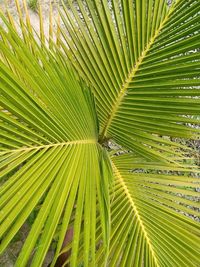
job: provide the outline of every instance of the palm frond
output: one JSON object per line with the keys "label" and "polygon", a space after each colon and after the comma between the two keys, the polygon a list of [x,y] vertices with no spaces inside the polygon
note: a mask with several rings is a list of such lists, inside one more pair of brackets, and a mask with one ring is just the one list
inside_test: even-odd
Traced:
{"label": "palm frond", "polygon": [[65,29],[61,30],[63,38],[70,48],[65,51],[70,60],[74,59],[74,66],[80,73],[85,81],[89,83],[95,93],[100,124],[102,143],[105,138],[112,138],[119,144],[140,154],[151,160],[167,159],[162,155],[165,150],[172,150],[171,157],[175,153],[171,146],[164,146],[159,136],[170,136],[186,138],[199,138],[199,130],[188,126],[188,123],[199,124],[199,120],[192,119],[191,116],[199,114],[200,103],[198,98],[200,94],[199,87],[199,44],[200,32],[199,15],[200,6],[199,1],[173,1],[172,7],[167,7],[167,1],[163,0],[141,1],[86,1],[77,1],[76,6],[69,0],[69,9],[65,8],[61,15],[63,22],[68,33],[66,34]]}
{"label": "palm frond", "polygon": [[[4,251],[20,228],[34,210],[37,215],[17,260],[16,266],[42,266],[44,259],[53,240],[56,240],[56,250],[51,266],[55,265],[59,256],[70,251],[67,261],[72,267],[81,265],[88,266],[186,266],[198,266],[200,255],[200,225],[187,216],[193,215],[199,218],[199,177],[199,168],[185,164],[189,159],[184,155],[187,147],[171,140],[169,137],[199,138],[199,129],[190,125],[199,123],[198,117],[200,109],[199,73],[200,67],[199,43],[200,27],[199,19],[200,5],[198,0],[189,1],[177,0],[169,7],[166,0],[94,1],[86,0],[68,1],[67,5],[63,4],[63,9],[57,19],[57,32],[53,31],[52,7],[50,4],[49,29],[49,37],[45,36],[41,5],[39,9],[40,32],[36,32],[31,24],[25,0],[23,6],[25,13],[25,22],[18,0],[16,2],[21,32],[17,32],[14,21],[8,10],[7,15],[8,21],[1,12],[1,16],[3,23],[0,27],[0,69],[1,73],[0,92],[0,177],[1,181],[0,200],[0,252]],[[124,154],[116,157],[115,149],[108,154],[106,144],[110,138]],[[73,239],[63,248],[66,232],[73,228]],[[111,184],[114,172],[114,185]]]}
{"label": "palm frond", "polygon": [[[182,175],[178,175],[170,174],[166,166],[148,162],[145,168],[141,163],[141,159],[130,154],[120,156],[112,157],[112,163],[115,175],[115,185],[111,197],[112,201],[111,206],[111,225],[110,252],[108,262],[108,266],[198,266],[200,254],[200,247],[199,242],[200,228],[199,223],[185,216],[185,214],[192,214],[199,217],[198,207],[200,207],[198,202],[199,194],[194,189],[199,186],[199,179],[190,176],[190,170],[182,168]],[[171,166],[171,170],[181,173],[176,167]],[[190,200],[189,196],[196,197],[196,202]],[[165,167],[167,172],[163,173]],[[149,171],[153,169],[155,173]],[[99,252],[99,261],[101,253]]]}
{"label": "palm frond", "polygon": [[31,266],[41,266],[49,247],[57,234],[58,242],[55,260],[59,255],[66,232],[73,217],[74,223],[74,231],[71,255],[71,266],[77,266],[79,246],[83,245],[79,241],[80,231],[84,231],[84,262],[87,267],[89,261],[95,263],[95,238],[96,218],[98,213],[101,219],[99,223],[103,236],[101,245],[105,251],[104,259],[108,251],[110,220],[109,209],[109,184],[112,178],[111,168],[106,151],[98,143],[98,124],[93,95],[84,84],[77,81],[74,73],[59,51],[48,50],[44,45],[40,46],[34,36],[28,28],[27,42],[21,39],[15,30],[2,15],[7,30],[1,27],[1,60],[0,64],[1,76],[0,92],[1,96],[0,104],[1,108],[0,116],[1,120],[0,175],[3,185],[0,190],[1,202],[1,220],[0,233],[1,239],[0,252],[4,250],[35,208],[39,211],[20,254],[16,264],[22,266],[27,266],[30,256],[34,254],[32,259]]}

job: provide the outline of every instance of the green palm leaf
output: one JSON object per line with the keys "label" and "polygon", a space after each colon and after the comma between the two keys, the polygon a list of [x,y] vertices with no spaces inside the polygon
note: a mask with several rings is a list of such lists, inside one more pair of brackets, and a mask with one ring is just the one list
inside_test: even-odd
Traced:
{"label": "green palm leaf", "polygon": [[[192,214],[199,217],[199,210],[198,194],[194,191],[199,185],[199,179],[189,175],[191,169],[182,168],[177,168],[176,165],[172,166],[173,174],[170,174],[168,166],[152,162],[142,162],[142,160],[133,154],[122,154],[124,155],[112,157],[112,164],[115,176],[115,184],[114,188],[111,192],[111,216],[112,228],[110,240],[110,252],[108,260],[108,266],[198,266],[200,249],[199,242],[199,223],[191,220],[182,214]],[[97,253],[97,266],[102,266],[102,252],[101,248]],[[98,240],[101,239],[101,233],[97,233]],[[154,169],[154,174],[149,171]],[[193,198],[192,202],[190,199],[191,195]],[[179,175],[174,175],[177,171]],[[197,202],[194,202],[195,196]],[[184,172],[184,176],[180,174]]]}
{"label": "green palm leaf", "polygon": [[191,115],[199,115],[199,100],[191,96],[199,96],[199,51],[199,37],[200,26],[198,16],[200,8],[199,1],[175,1],[169,9],[165,0],[143,1],[120,1],[77,1],[78,11],[69,0],[70,12],[65,8],[65,12],[61,16],[68,32],[68,36],[63,29],[62,34],[70,49],[66,50],[66,54],[70,59],[74,59],[74,66],[81,73],[83,78],[90,83],[95,93],[101,131],[101,143],[106,138],[113,138],[117,143],[142,155],[149,159],[166,160],[162,152],[171,150],[173,145],[163,141],[158,136],[168,135],[176,137],[195,138],[199,135],[199,130],[186,126],[187,123],[200,123],[196,119],[191,119]]}
{"label": "green palm leaf", "polygon": [[[173,141],[171,137],[199,139],[199,128],[192,126],[199,123],[199,77],[199,41],[200,25],[199,20],[200,4],[198,0],[182,1],[172,1],[170,8],[164,0],[96,1],[66,1],[57,20],[57,32],[53,31],[53,19],[52,8],[50,4],[49,29],[49,38],[45,38],[41,5],[39,9],[40,33],[35,32],[31,24],[25,0],[23,2],[25,20],[18,1],[16,1],[21,32],[17,32],[12,16],[7,12],[8,20],[1,14],[3,23],[0,27],[0,131],[0,215],[0,252],[4,251],[33,211],[37,214],[23,247],[16,262],[16,266],[42,266],[49,248],[54,240],[56,241],[55,255],[50,266],[55,266],[58,257],[67,252],[69,256],[64,263],[74,267],[81,266],[167,266],[198,266],[200,261],[200,225],[187,216],[195,216],[199,218],[199,175],[199,167],[188,164],[187,146]],[[63,243],[67,230],[73,230],[73,237],[65,247]]]}
{"label": "green palm leaf", "polygon": [[[0,250],[4,250],[34,209],[39,208],[38,214],[17,261],[17,266],[27,266],[28,261],[35,247],[37,247],[32,260],[32,266],[41,266],[50,245],[57,231],[59,238],[56,252],[58,257],[67,230],[74,215],[74,231],[71,260],[71,266],[77,266],[80,230],[84,232],[84,261],[87,267],[91,252],[92,262],[95,262],[95,229],[97,213],[101,216],[100,226],[103,234],[103,245],[105,252],[108,248],[109,232],[109,205],[108,184],[112,176],[107,155],[103,148],[98,145],[98,125],[92,93],[82,84],[77,81],[73,72],[66,63],[60,53],[54,54],[44,47],[40,47],[31,34],[26,45],[3,17],[9,31],[1,30],[2,41],[0,44],[2,53],[1,70],[1,84],[0,88],[1,100],[1,125],[0,177],[5,182],[0,191],[1,201],[1,218],[0,235],[2,239]],[[34,51],[30,49],[30,42]]]}
{"label": "green palm leaf", "polygon": [[[166,174],[148,173],[151,168],[158,171],[164,167],[150,163],[146,165],[147,172],[132,172],[133,168],[137,169],[141,168],[141,160],[130,154],[112,158],[114,173],[115,171],[115,186],[111,208],[112,228],[110,246],[109,266],[144,266],[174,266],[198,266],[200,255],[200,247],[199,243],[200,227],[198,223],[182,215],[184,213],[194,214],[198,216],[199,212],[193,210],[193,207],[200,207],[198,202],[191,202],[186,196],[197,196],[197,193],[192,190],[199,186],[199,179],[197,178]],[[180,189],[183,184],[185,189]]]}

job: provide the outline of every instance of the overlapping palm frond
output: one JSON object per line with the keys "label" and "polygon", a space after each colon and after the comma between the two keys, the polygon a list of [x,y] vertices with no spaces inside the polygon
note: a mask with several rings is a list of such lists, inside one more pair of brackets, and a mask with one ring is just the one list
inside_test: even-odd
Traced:
{"label": "overlapping palm frond", "polygon": [[26,29],[27,33],[25,37],[29,42],[24,42],[7,22],[3,16],[7,29],[1,28],[1,39],[0,48],[2,60],[0,64],[1,74],[0,93],[1,97],[0,104],[1,108],[0,117],[1,138],[0,157],[0,176],[4,184],[1,188],[0,193],[1,222],[0,231],[1,240],[0,251],[4,250],[34,209],[39,210],[37,216],[17,261],[16,266],[27,266],[30,257],[35,249],[31,266],[41,266],[50,245],[55,235],[59,237],[56,255],[59,255],[66,232],[73,217],[74,225],[74,230],[71,260],[71,266],[77,266],[80,230],[84,232],[84,262],[87,266],[90,258],[93,263],[95,259],[95,238],[96,218],[99,214],[102,219],[98,223],[104,236],[102,246],[108,251],[109,231],[109,181],[112,177],[111,168],[106,152],[98,143],[98,126],[93,95],[85,86],[77,81],[74,73],[58,52],[54,53],[37,43],[30,31]]}
{"label": "overlapping palm frond", "polygon": [[[177,167],[177,163],[169,166],[164,163],[145,161],[133,153],[129,153],[116,156],[111,153],[110,155],[115,179],[114,184],[110,191],[111,207],[111,227],[109,253],[107,261],[107,266],[133,266],[137,267],[142,266],[198,266],[200,254],[200,226],[198,221],[193,220],[189,217],[199,218],[199,194],[197,189],[200,185],[200,182],[198,177],[199,169],[189,167]],[[105,262],[103,256],[105,251],[97,246],[96,257],[96,266],[104,266]],[[96,234],[96,244],[102,241],[102,234],[98,226]],[[72,247],[72,242],[61,251],[69,251]],[[81,256],[84,248],[83,245],[80,249]],[[96,221],[100,221],[99,215]],[[80,239],[83,240],[83,233]],[[67,262],[71,262],[69,258]]]}
{"label": "overlapping palm frond", "polygon": [[178,137],[195,138],[199,135],[199,130],[188,127],[187,123],[199,123],[197,119],[192,119],[190,115],[199,115],[200,101],[193,96],[200,96],[199,85],[200,56],[197,50],[199,46],[200,30],[199,15],[200,7],[199,1],[174,1],[171,7],[167,7],[167,1],[163,0],[142,1],[138,0],[130,1],[93,1],[77,1],[76,6],[69,0],[70,13],[66,8],[62,18],[69,35],[62,30],[62,34],[70,49],[65,51],[69,58],[74,60],[74,65],[84,78],[92,87],[95,93],[97,101],[97,106],[101,129],[101,140],[111,137],[119,144],[140,154],[148,159],[166,160],[165,153],[175,155],[176,145],[160,138],[160,136],[167,135]]}
{"label": "overlapping palm frond", "polygon": [[[23,2],[25,14],[25,21],[18,1],[16,0],[21,32],[17,32],[12,16],[7,12],[8,20],[2,15],[3,24],[0,28],[0,131],[0,175],[1,179],[0,198],[0,236],[1,240],[0,251],[4,251],[32,211],[36,210],[37,216],[16,262],[16,266],[42,266],[46,254],[53,240],[56,240],[55,254],[51,266],[55,265],[59,255],[67,252],[68,256],[64,265],[77,266],[121,266],[128,267],[173,266],[197,267],[200,261],[200,225],[188,216],[199,216],[199,174],[199,168],[185,163],[188,159],[185,154],[186,146],[173,141],[171,137],[186,138],[199,138],[199,128],[190,127],[199,123],[198,117],[200,110],[200,75],[200,57],[199,50],[200,24],[199,20],[200,4],[198,0],[182,1],[172,1],[170,8],[165,0],[117,0],[93,0],[66,1],[58,19],[58,28],[54,35],[52,8],[50,4],[49,29],[49,38],[45,37],[41,7],[39,7],[40,33],[35,32],[31,24],[25,0]],[[67,230],[73,228],[73,237],[64,248],[63,243]],[[117,157],[116,147],[124,154]],[[109,138],[114,148],[109,148]]]}

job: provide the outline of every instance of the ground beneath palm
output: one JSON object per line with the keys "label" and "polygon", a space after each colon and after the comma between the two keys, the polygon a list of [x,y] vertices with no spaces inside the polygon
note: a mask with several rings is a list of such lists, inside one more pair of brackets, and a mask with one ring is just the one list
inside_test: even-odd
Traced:
{"label": "ground beneath palm", "polygon": [[[41,0],[40,2],[41,4],[43,16],[44,24],[44,28],[45,34],[48,38],[49,26],[49,6],[50,0]],[[0,7],[3,11],[4,13],[6,10],[6,6],[7,6],[10,12],[16,21],[18,21],[18,15],[14,0],[0,0]],[[28,5],[29,0],[26,0],[30,17],[31,23],[34,27],[37,33],[38,32],[39,33],[40,26],[39,23],[38,14],[37,10],[35,11],[32,10]],[[59,3],[60,2],[52,0],[54,1],[51,1],[53,5],[53,18],[56,18],[58,13],[56,5],[59,5]],[[22,6],[22,0],[19,0],[20,5]],[[56,28],[56,22],[54,22],[54,28]],[[17,27],[19,28],[18,24]],[[37,1],[39,0],[34,0]]]}

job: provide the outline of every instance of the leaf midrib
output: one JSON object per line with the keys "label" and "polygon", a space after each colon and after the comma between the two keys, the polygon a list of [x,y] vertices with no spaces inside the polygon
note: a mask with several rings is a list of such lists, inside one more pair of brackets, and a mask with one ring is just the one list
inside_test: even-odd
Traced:
{"label": "leaf midrib", "polygon": [[130,82],[132,81],[140,67],[144,60],[147,54],[151,48],[154,43],[155,39],[157,38],[165,24],[168,20],[176,5],[180,0],[179,0],[175,5],[171,7],[163,20],[160,25],[158,29],[157,31],[156,29],[154,36],[151,38],[144,51],[142,51],[141,55],[136,63],[129,73],[128,76],[123,83],[115,102],[112,107],[111,110],[110,114],[106,123],[104,127],[103,128],[102,132],[100,135],[100,139],[103,143],[103,140],[107,137],[107,133],[110,126],[125,96],[129,86]]}
{"label": "leaf midrib", "polygon": [[149,238],[146,230],[139,213],[135,204],[132,198],[128,188],[125,183],[123,178],[120,172],[116,166],[113,161],[111,161],[112,163],[113,171],[120,183],[122,187],[123,188],[129,202],[130,203],[134,213],[137,218],[139,224],[143,233],[147,243],[148,243],[149,247],[150,250],[154,259],[156,266],[159,267],[158,261],[154,251],[154,249]]}
{"label": "leaf midrib", "polygon": [[4,155],[9,153],[13,153],[29,151],[35,150],[46,149],[53,147],[64,146],[72,145],[85,144],[98,144],[96,139],[87,139],[85,140],[75,140],[66,142],[56,143],[52,143],[47,145],[35,146],[27,147],[23,147],[15,149],[6,150],[2,152],[0,152],[0,155]]}

